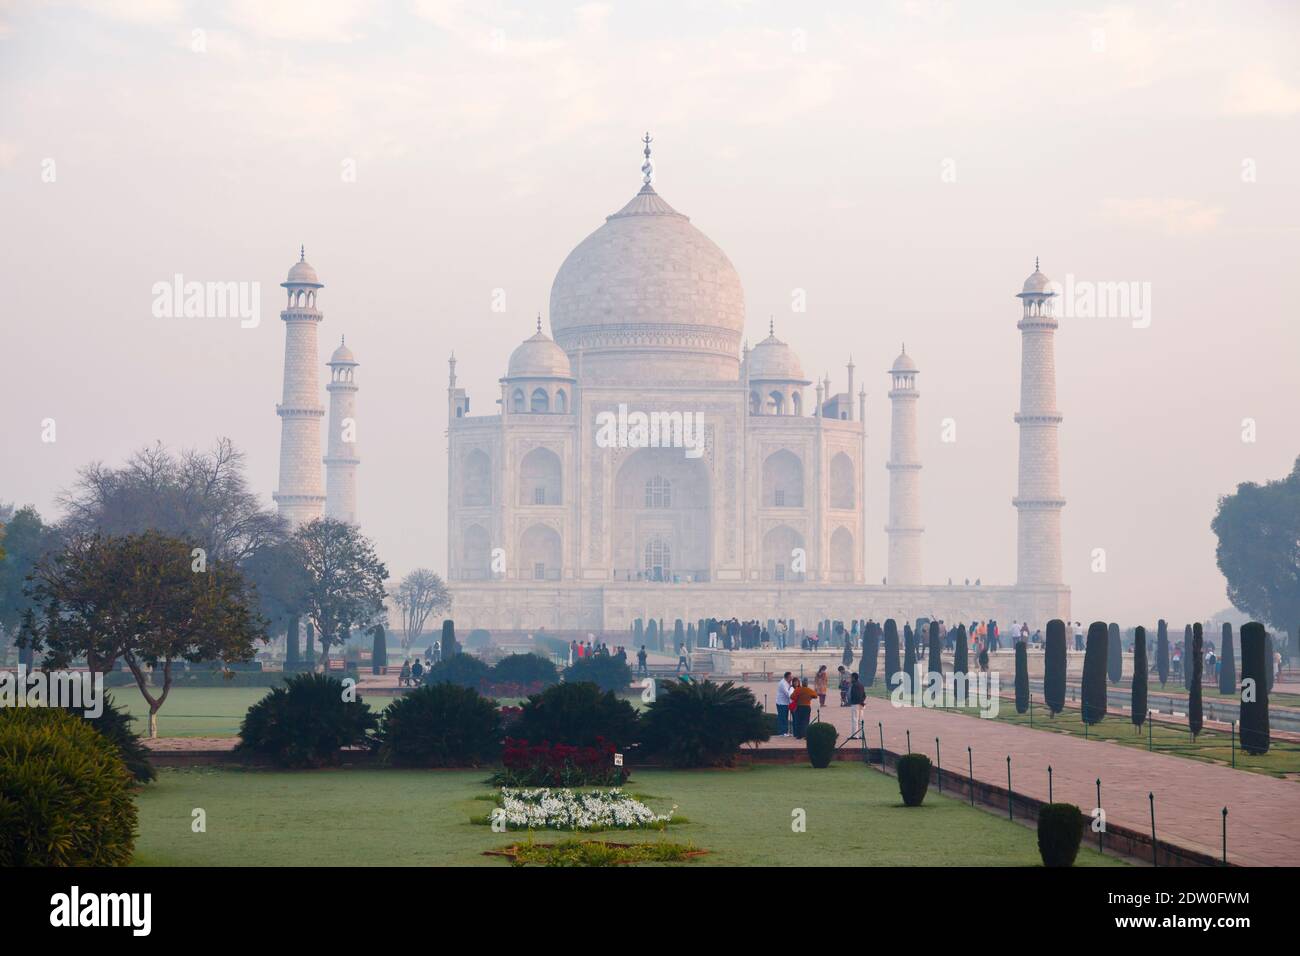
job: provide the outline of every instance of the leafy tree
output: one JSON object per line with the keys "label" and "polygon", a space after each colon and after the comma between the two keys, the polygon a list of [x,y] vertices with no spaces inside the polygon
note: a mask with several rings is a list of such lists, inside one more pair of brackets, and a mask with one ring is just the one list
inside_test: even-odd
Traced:
{"label": "leafy tree", "polygon": [[1190,658],[1185,654],[1184,668],[1191,671],[1189,689],[1188,716],[1189,728],[1194,738],[1200,734],[1203,724],[1202,682],[1204,658],[1202,624],[1196,623],[1193,627],[1193,632],[1190,653]]}
{"label": "leafy tree", "polygon": [[17,633],[30,602],[24,591],[27,576],[32,572],[39,560],[59,546],[59,536],[55,529],[45,525],[35,507],[26,506],[8,515],[0,529],[0,542],[3,546],[3,553],[0,557],[0,626],[9,637]]}
{"label": "leafy tree", "polygon": [[1148,698],[1148,668],[1146,648],[1146,633],[1144,627],[1138,626],[1135,630],[1133,657],[1133,669],[1130,710],[1132,723],[1140,729],[1146,719]]}
{"label": "leafy tree", "polygon": [[264,545],[246,558],[241,565],[241,570],[256,594],[259,611],[270,623],[269,633],[276,634],[282,631],[286,634],[286,663],[296,663],[299,657],[299,636],[302,616],[306,613],[311,579],[300,543],[295,538]]}
{"label": "leafy tree", "polygon": [[410,572],[401,580],[393,597],[401,613],[404,631],[401,646],[404,653],[419,640],[428,617],[432,614],[445,612],[451,607],[451,594],[440,576],[428,569],[419,568]]}
{"label": "leafy tree", "polygon": [[660,692],[640,718],[641,744],[646,751],[661,757],[672,766],[682,767],[731,766],[739,747],[744,743],[767,740],[770,736],[769,722],[751,690],[730,681],[715,683],[707,679],[699,682],[661,682]]}
{"label": "leafy tree", "polygon": [[58,499],[65,510],[64,527],[73,537],[96,533],[107,536],[124,536],[152,530],[174,538],[190,540],[206,550],[206,557],[238,564],[264,546],[283,539],[287,525],[276,512],[263,508],[258,496],[250,490],[243,472],[244,456],[229,439],[222,438],[210,452],[187,450],[175,456],[160,443],[135,452],[121,468],[112,468],[96,462],[80,470],[75,485]]}
{"label": "leafy tree", "polygon": [[1300,618],[1300,456],[1286,478],[1261,485],[1252,482],[1240,483],[1235,493],[1221,498],[1211,528],[1218,538],[1216,557],[1219,568],[1228,582],[1227,594],[1233,606],[1275,626],[1289,628]]}
{"label": "leafy tree", "polygon": [[885,672],[886,685],[891,693],[900,683],[899,637],[896,622],[892,617],[884,622]]}
{"label": "leafy tree", "polygon": [[1123,651],[1120,628],[1117,623],[1111,622],[1108,627],[1107,652],[1107,676],[1112,684],[1118,684],[1122,678],[1123,662]]}
{"label": "leafy tree", "polygon": [[1053,716],[1060,713],[1064,708],[1066,684],[1067,658],[1065,623],[1058,618],[1048,621],[1044,659],[1044,694],[1045,702]]}
{"label": "leafy tree", "polygon": [[1157,629],[1157,671],[1162,689],[1164,688],[1169,674],[1170,659],[1169,654],[1168,628],[1165,619],[1159,619]]}
{"label": "leafy tree", "polygon": [[[200,571],[190,543],[152,532],[106,539],[96,533],[39,562],[28,591],[32,602],[19,640],[44,653],[44,667],[61,670],[83,656],[92,672],[108,672],[120,660],[126,663],[149,707],[149,736],[157,737],[157,715],[171,691],[175,662],[244,661],[252,658],[256,641],[265,640],[264,623],[248,605],[244,580],[232,563],[209,559]],[[161,667],[162,692],[152,694],[146,668],[156,671]]]}
{"label": "leafy tree", "polygon": [[354,524],[326,517],[316,519],[299,527],[292,536],[302,555],[308,578],[305,608],[314,625],[320,644],[320,655],[317,662],[322,670],[327,670],[330,646],[344,642],[352,627],[366,627],[382,619],[387,568],[378,558],[371,543]]}
{"label": "leafy tree", "polygon": [[1242,682],[1240,713],[1240,737],[1243,750],[1253,755],[1260,755],[1268,752],[1270,744],[1269,699],[1269,674],[1273,668],[1265,629],[1262,623],[1252,621],[1241,628]]}
{"label": "leafy tree", "polygon": [[1017,714],[1025,714],[1029,708],[1030,700],[1030,688],[1027,664],[1027,649],[1025,640],[1018,640],[1015,644],[1015,703]]}
{"label": "leafy tree", "polygon": [[1083,722],[1087,724],[1099,723],[1105,718],[1107,703],[1106,676],[1108,653],[1108,629],[1105,622],[1092,622],[1087,637],[1082,678],[1081,707]]}
{"label": "leafy tree", "polygon": [[1236,692],[1236,667],[1233,643],[1232,625],[1225,621],[1222,626],[1220,654],[1219,687],[1220,693],[1230,695]]}

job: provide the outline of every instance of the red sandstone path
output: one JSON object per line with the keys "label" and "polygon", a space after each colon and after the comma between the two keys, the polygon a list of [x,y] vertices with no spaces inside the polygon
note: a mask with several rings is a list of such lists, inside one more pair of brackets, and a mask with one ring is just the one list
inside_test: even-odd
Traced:
{"label": "red sandstone path", "polygon": [[[930,709],[893,707],[888,701],[869,697],[866,707],[869,746],[879,746],[881,722],[886,750],[907,752],[907,732],[910,728],[912,749],[935,759],[935,737],[940,737],[940,755],[944,774],[968,775],[967,746],[971,748],[976,779],[1006,787],[1008,754],[1012,759],[1012,788],[1016,792],[1044,800],[1048,797],[1047,765],[1053,767],[1053,799],[1073,803],[1090,812],[1096,805],[1096,778],[1102,779],[1102,804],[1109,822],[1150,833],[1151,824],[1148,793],[1154,793],[1157,838],[1218,857],[1222,851],[1222,807],[1228,806],[1228,861],[1241,865],[1300,866],[1299,783],[1199,761]],[[833,688],[819,719],[836,724],[843,737],[849,733],[849,711],[838,704],[838,691]],[[766,693],[769,709],[775,697],[775,682],[749,684],[761,701]],[[803,741],[776,737],[764,746],[803,747]]]}

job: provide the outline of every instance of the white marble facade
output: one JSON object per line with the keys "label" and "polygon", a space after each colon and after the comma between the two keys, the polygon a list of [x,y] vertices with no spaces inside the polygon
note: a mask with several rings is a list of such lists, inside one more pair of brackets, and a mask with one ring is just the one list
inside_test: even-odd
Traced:
{"label": "white marble facade", "polygon": [[[724,252],[661,198],[650,184],[647,180],[633,199],[578,245],[561,266],[551,289],[549,337],[538,318],[535,333],[512,352],[491,414],[474,414],[451,357],[448,396],[448,578],[458,624],[501,630],[596,630],[625,628],[634,617],[791,616],[811,623],[814,617],[914,616],[949,609],[952,619],[992,615],[1027,619],[1068,614],[1068,590],[1056,582],[1029,588],[924,588],[915,580],[867,586],[865,504],[869,463],[864,426],[865,390],[853,395],[853,361],[847,363],[846,390],[833,394],[830,380],[808,381],[794,350],[774,333],[751,349],[741,345],[745,311],[740,279]],[[686,423],[683,430],[663,432],[667,447],[645,447],[634,418],[637,412]],[[920,527],[919,499],[905,507],[906,531]],[[913,567],[920,574],[919,537]]]}

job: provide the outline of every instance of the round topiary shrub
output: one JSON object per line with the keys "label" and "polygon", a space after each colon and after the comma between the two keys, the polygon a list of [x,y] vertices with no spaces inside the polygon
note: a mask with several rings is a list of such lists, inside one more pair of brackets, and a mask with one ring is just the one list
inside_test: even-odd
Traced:
{"label": "round topiary shrub", "polygon": [[496,663],[491,670],[490,680],[493,685],[519,685],[523,686],[536,685],[536,689],[543,689],[558,682],[558,673],[554,663],[538,654],[523,653],[508,655]]}
{"label": "round topiary shrub", "polygon": [[595,684],[603,690],[616,692],[627,690],[631,684],[632,676],[631,670],[625,660],[615,656],[602,654],[577,660],[563,671],[563,678],[567,683],[589,682]]}
{"label": "round topiary shrub", "polygon": [[897,774],[900,792],[905,806],[911,807],[920,806],[928,790],[931,772],[931,762],[926,755],[913,753],[900,757],[897,764]]}
{"label": "round topiary shrub", "polygon": [[114,743],[80,718],[55,708],[6,708],[0,711],[0,867],[33,866],[123,866],[131,861],[138,815],[131,791],[133,781]]}
{"label": "round topiary shrub", "polygon": [[382,760],[399,766],[416,767],[454,767],[477,766],[495,759],[501,747],[501,717],[493,700],[483,697],[475,690],[448,683],[425,686],[395,699],[383,713],[378,738]]}
{"label": "round topiary shrub", "polygon": [[832,724],[819,722],[810,725],[806,732],[806,745],[809,758],[813,767],[819,769],[827,768],[832,760],[838,735],[836,729]]}
{"label": "round topiary shrub", "polygon": [[1048,867],[1067,867],[1072,866],[1079,850],[1084,827],[1084,818],[1079,806],[1066,803],[1050,803],[1041,807],[1038,817],[1037,840],[1043,864]]}
{"label": "round topiary shrub", "polygon": [[631,744],[637,737],[637,713],[628,701],[620,699],[612,692],[603,692],[593,683],[560,683],[528,698],[512,728],[512,736],[536,743],[548,742],[588,747],[603,741],[621,748]]}
{"label": "round topiary shrub", "polygon": [[489,680],[492,670],[490,666],[475,656],[464,653],[458,653],[450,658],[446,658],[429,668],[423,679],[424,684],[429,685],[448,683],[477,690]]}
{"label": "round topiary shrub", "polygon": [[323,674],[298,674],[287,680],[285,686],[275,688],[250,708],[241,724],[237,751],[268,758],[285,767],[314,767],[338,763],[342,748],[366,744],[378,720],[359,695],[346,689],[341,681]]}

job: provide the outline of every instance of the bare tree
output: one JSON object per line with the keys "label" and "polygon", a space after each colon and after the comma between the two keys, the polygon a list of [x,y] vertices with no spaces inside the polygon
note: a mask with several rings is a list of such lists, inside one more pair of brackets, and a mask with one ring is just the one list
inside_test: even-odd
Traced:
{"label": "bare tree", "polygon": [[451,604],[451,596],[445,584],[437,574],[427,569],[421,568],[412,571],[401,580],[394,597],[402,616],[403,627],[402,648],[405,653],[419,637],[428,618],[432,613],[447,610]]}

